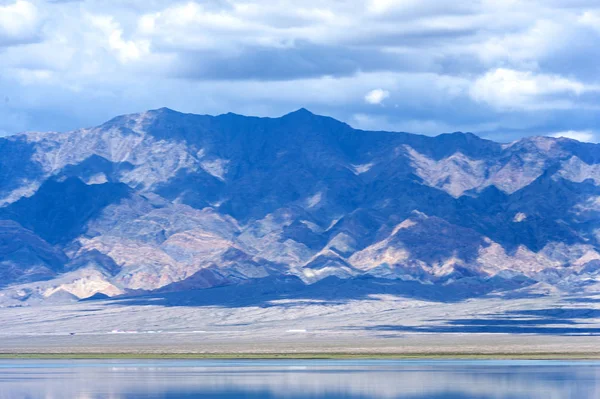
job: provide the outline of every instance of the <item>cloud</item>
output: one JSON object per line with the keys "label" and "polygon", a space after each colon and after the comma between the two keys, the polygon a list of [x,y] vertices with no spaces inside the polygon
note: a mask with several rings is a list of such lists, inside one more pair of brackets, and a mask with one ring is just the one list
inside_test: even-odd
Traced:
{"label": "cloud", "polygon": [[404,63],[405,57],[384,53],[366,48],[349,48],[342,46],[334,46],[318,45],[307,42],[296,42],[293,47],[277,48],[266,46],[248,47],[233,53],[210,50],[189,51],[178,53],[167,69],[167,74],[177,77],[201,80],[243,80],[247,79],[267,81],[298,79],[327,76],[334,77],[352,76],[360,72],[368,72],[392,70],[400,71],[415,69],[409,62]]}
{"label": "cloud", "polygon": [[469,14],[478,7],[458,2],[441,2],[434,0],[367,0],[366,7],[367,12],[385,18],[392,16],[396,18],[401,17],[413,18],[421,16],[442,15],[460,15]]}
{"label": "cloud", "polygon": [[38,11],[35,5],[27,1],[18,0],[14,3],[10,3],[6,5],[0,5],[0,46],[6,46],[31,43],[39,40],[40,18],[39,20]]}
{"label": "cloud", "polygon": [[374,89],[367,93],[364,98],[367,103],[371,104],[378,105],[382,104],[384,100],[390,96],[390,94],[388,91],[381,89]]}
{"label": "cloud", "polygon": [[442,131],[470,130],[504,142],[523,136],[569,132],[595,132],[600,97],[597,59],[600,55],[600,11],[596,1],[520,0],[461,2],[441,2],[437,0],[348,0],[335,2],[280,0],[225,1],[111,0],[0,0],[0,97],[11,100],[0,104],[0,131],[37,130],[62,130],[93,125],[118,114],[165,106],[188,112],[211,113],[232,112],[274,116],[302,107],[371,129],[398,129],[433,135]]}
{"label": "cloud", "polygon": [[580,16],[579,21],[582,25],[585,25],[600,31],[600,12],[598,12],[587,10],[589,11],[586,11]]}
{"label": "cloud", "polygon": [[86,15],[91,25],[99,29],[105,35],[107,47],[114,52],[120,61],[124,63],[137,60],[149,53],[149,42],[146,40],[125,40],[123,37],[123,30],[118,22],[116,22],[111,16],[91,15]]}
{"label": "cloud", "polygon": [[503,68],[499,68],[488,72],[476,80],[471,89],[470,94],[476,101],[483,102],[501,110],[524,109],[532,110],[569,108],[575,105],[576,97],[588,91],[598,91],[597,87],[591,87],[579,82],[556,75],[538,74],[526,71],[519,71]]}
{"label": "cloud", "polygon": [[559,138],[560,137],[567,138],[583,142],[589,142],[594,143],[599,141],[597,136],[594,131],[589,130],[583,131],[578,131],[570,130],[568,131],[558,132],[550,135],[553,137]]}

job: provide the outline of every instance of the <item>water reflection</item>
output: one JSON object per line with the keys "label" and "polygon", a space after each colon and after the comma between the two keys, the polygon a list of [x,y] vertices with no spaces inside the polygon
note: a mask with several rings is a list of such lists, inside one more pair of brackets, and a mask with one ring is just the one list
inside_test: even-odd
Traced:
{"label": "water reflection", "polygon": [[568,398],[585,399],[600,398],[600,363],[589,362],[411,361],[141,361],[0,361],[0,399],[62,399],[66,398],[85,399],[130,399],[153,398],[175,399],[202,398],[249,398],[253,399],[288,398],[292,399],[321,398],[339,399],[343,398],[478,399],[561,399]]}

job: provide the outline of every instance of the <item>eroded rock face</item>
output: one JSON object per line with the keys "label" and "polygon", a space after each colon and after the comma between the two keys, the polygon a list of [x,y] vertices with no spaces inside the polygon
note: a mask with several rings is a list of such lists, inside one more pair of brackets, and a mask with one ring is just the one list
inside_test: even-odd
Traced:
{"label": "eroded rock face", "polygon": [[0,287],[16,282],[24,282],[34,280],[45,280],[53,278],[64,271],[64,266],[68,259],[66,255],[58,248],[52,246],[31,231],[24,228],[16,222],[8,220],[0,220]]}
{"label": "eroded rock face", "polygon": [[258,118],[229,114],[217,116],[182,114],[165,108],[116,118],[98,127],[63,133],[31,133],[0,139],[0,290],[13,301],[67,301],[99,295],[111,296],[135,292],[190,290],[259,280],[276,282],[294,275],[308,285],[328,278],[353,279],[366,276],[441,286],[461,282],[483,286],[519,278],[565,290],[583,290],[598,285],[600,254],[600,145],[543,137],[528,138],[508,145],[491,142],[470,134],[456,133],[430,137],[402,133],[358,131],[339,121],[300,110],[280,118]]}

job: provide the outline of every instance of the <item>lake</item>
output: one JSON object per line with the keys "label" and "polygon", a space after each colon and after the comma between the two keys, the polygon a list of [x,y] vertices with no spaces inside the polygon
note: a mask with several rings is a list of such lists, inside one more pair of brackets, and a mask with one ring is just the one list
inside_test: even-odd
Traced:
{"label": "lake", "polygon": [[131,399],[154,398],[174,399],[209,398],[221,399],[238,398],[266,399],[275,398],[301,399],[305,398],[352,399],[382,398],[485,399],[519,399],[523,398],[556,399],[600,399],[600,362],[554,361],[507,361],[415,360],[399,361],[377,360],[246,360],[167,360],[163,361],[121,360],[0,360],[0,399],[101,399]]}

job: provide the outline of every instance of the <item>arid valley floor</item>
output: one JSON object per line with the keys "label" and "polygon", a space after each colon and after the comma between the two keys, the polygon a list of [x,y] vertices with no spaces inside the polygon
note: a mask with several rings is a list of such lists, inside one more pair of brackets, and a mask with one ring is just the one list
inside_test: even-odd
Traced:
{"label": "arid valley floor", "polygon": [[75,304],[0,309],[0,353],[5,355],[26,354],[110,354],[159,356],[228,356],[235,357],[268,356],[296,356],[300,357],[324,355],[355,356],[468,356],[480,355],[492,357],[600,358],[600,299],[596,297],[576,298],[555,295],[535,298],[481,298],[452,303],[442,303],[383,296],[335,303],[311,300],[280,300],[262,304],[234,307],[212,306],[165,306],[158,297],[145,300],[109,300],[82,302]]}

